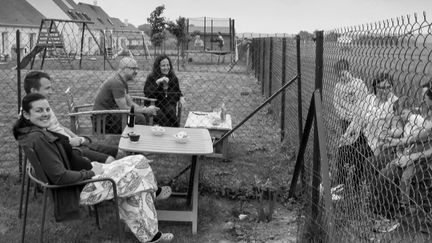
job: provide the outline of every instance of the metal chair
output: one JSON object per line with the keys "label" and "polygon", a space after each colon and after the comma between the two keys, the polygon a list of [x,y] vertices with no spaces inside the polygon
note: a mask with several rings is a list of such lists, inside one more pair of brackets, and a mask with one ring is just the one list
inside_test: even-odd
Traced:
{"label": "metal chair", "polygon": [[[116,138],[119,137],[121,132],[127,124],[127,115],[129,114],[129,110],[88,110],[88,108],[93,106],[92,104],[76,105],[76,104],[72,95],[70,87],[65,91],[65,94],[67,101],[69,112],[68,116],[70,117],[70,127],[71,131],[81,136],[93,137],[94,136],[103,138],[114,137]],[[109,129],[108,124],[111,124],[109,120],[113,115],[117,115],[121,116],[121,120],[119,122],[121,128],[119,132],[113,132]],[[150,101],[154,105],[155,101],[154,99],[150,99],[143,97],[132,96],[135,103],[141,104],[145,101]],[[148,122],[149,126],[153,124],[153,118],[154,117],[150,116]],[[87,117],[91,119],[82,119],[83,117]],[[87,108],[87,110],[81,110]]]}
{"label": "metal chair", "polygon": [[[102,181],[107,181],[111,183],[113,190],[113,196],[115,215],[117,223],[118,231],[119,242],[123,241],[122,240],[122,229],[120,221],[118,205],[118,201],[117,190],[115,181],[110,178],[90,179],[75,183],[71,184],[63,185],[53,185],[49,183],[46,175],[42,168],[39,160],[34,150],[31,148],[24,147],[24,151],[31,165],[27,167],[27,174],[28,176],[25,203],[22,229],[21,242],[24,242],[26,226],[28,205],[30,182],[31,181],[42,187],[43,193],[42,215],[40,231],[39,242],[43,242],[43,236],[45,221],[47,202],[48,193],[52,196],[54,190],[69,188],[87,184],[88,183]],[[99,216],[97,210],[97,205],[94,205],[95,211],[96,223],[100,229]]]}

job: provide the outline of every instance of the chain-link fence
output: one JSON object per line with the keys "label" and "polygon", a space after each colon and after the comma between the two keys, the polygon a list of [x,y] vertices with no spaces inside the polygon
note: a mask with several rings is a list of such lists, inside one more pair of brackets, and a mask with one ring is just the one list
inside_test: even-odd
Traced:
{"label": "chain-link fence", "polygon": [[[176,45],[165,48],[185,100],[179,118],[179,126],[188,126],[192,123],[207,124],[215,141],[231,128],[237,128],[224,142],[227,149],[216,147],[217,156],[236,162],[217,167],[216,163],[205,163],[201,181],[203,186],[222,185],[223,190],[248,190],[245,185],[257,186],[259,179],[275,178],[281,188],[287,187],[292,165],[286,162],[294,160],[314,89],[321,88],[323,122],[326,136],[325,151],[314,149],[314,128],[308,139],[302,172],[302,186],[297,195],[304,206],[300,216],[299,240],[354,241],[382,240],[387,241],[428,240],[421,232],[429,232],[431,173],[428,161],[430,154],[427,136],[430,131],[429,105],[432,98],[429,83],[431,79],[431,28],[425,15],[400,18],[366,25],[324,32],[323,39],[277,38],[231,39],[230,48],[219,50],[188,50],[178,53]],[[64,92],[69,87],[77,104],[93,103],[101,84],[116,74],[119,61],[125,56],[133,56],[138,62],[139,69],[134,80],[128,83],[130,94],[144,96],[144,87],[155,60],[154,51],[140,32],[123,32],[109,33],[88,28],[84,22],[54,21],[40,28],[26,28],[16,34],[15,29],[2,33],[3,42],[0,63],[3,96],[1,121],[2,149],[1,172],[18,175],[18,149],[9,129],[18,114],[18,101],[23,94],[22,79],[31,69],[42,69],[53,78],[52,84],[55,91],[49,100],[61,124],[68,127],[70,122]],[[324,176],[312,161],[319,161],[325,155],[331,172]],[[256,111],[257,107],[289,81],[294,81],[262,109]],[[327,187],[315,183],[330,178],[331,186]],[[223,103],[227,114],[224,121],[219,116]],[[331,204],[324,203],[323,197],[327,194],[331,196]],[[168,97],[169,91],[162,90],[162,96]],[[284,144],[282,154],[279,149],[281,140]],[[207,162],[216,162],[208,157]]]}
{"label": "chain-link fence", "polygon": [[[299,217],[299,239],[303,241],[389,241],[393,242],[428,241],[431,230],[431,190],[430,143],[428,139],[430,133],[431,71],[430,57],[432,45],[430,24],[425,14],[398,18],[365,25],[323,32],[323,42],[318,38],[300,41],[300,59],[302,116],[305,121],[312,93],[317,88],[322,90],[322,110],[315,115],[322,115],[325,129],[325,146],[312,150],[318,141],[311,132],[307,144],[302,176],[304,183],[302,189],[297,191],[297,196],[302,199],[304,209]],[[278,38],[254,39],[254,46],[260,51],[254,64],[255,74],[262,83],[262,93],[267,96],[271,93],[281,74],[279,65],[280,51]],[[298,114],[296,109],[291,110],[287,108],[285,117],[287,137],[298,138],[290,129],[299,125],[293,118]],[[326,193],[331,196],[328,204],[324,201]],[[295,64],[287,64],[289,70],[295,70]],[[314,166],[312,155],[317,158],[318,166]],[[329,169],[329,174],[322,174],[326,165]],[[271,106],[277,113],[281,110],[278,106]],[[287,101],[287,107],[295,104]],[[295,56],[290,56],[289,60],[295,60]],[[301,97],[291,94],[291,98]],[[330,186],[324,187],[326,180]],[[323,164],[328,159],[329,165]],[[315,180],[322,183],[313,184]]]}
{"label": "chain-link fence", "polygon": [[[261,86],[252,75],[252,55],[255,55],[250,40],[239,40],[236,44],[236,48],[228,48],[221,53],[187,53],[182,56],[175,45],[166,45],[164,53],[171,59],[172,68],[178,80],[180,89],[185,101],[180,110],[179,127],[191,126],[195,123],[209,128],[214,142],[218,141],[226,132],[242,123],[238,129],[216,146],[214,156],[206,156],[200,185],[206,190],[216,190],[221,193],[236,196],[241,191],[253,196],[257,181],[274,177],[280,188],[288,183],[288,168],[284,164],[283,152],[279,150],[280,132],[273,118],[267,114],[272,111],[269,104],[242,124],[244,119],[265,101],[261,94]],[[33,47],[22,53],[18,65],[16,57],[5,59],[0,63],[2,79],[3,101],[1,108],[3,142],[2,149],[1,171],[10,175],[19,175],[18,148],[11,134],[12,123],[16,120],[18,111],[18,89],[24,97],[23,81],[26,74],[32,70],[41,70],[51,75],[53,92],[49,98],[50,104],[61,124],[70,127],[70,121],[66,90],[74,97],[75,105],[92,104],[103,82],[115,76],[118,71],[119,63],[123,57],[132,56],[138,63],[137,74],[133,81],[128,81],[129,93],[136,96],[144,96],[144,87],[148,78],[152,71],[155,58],[160,51],[151,46],[141,32],[121,31],[113,32],[96,30],[87,22],[52,20],[46,20],[40,29],[20,29],[19,49],[28,45],[28,32],[36,33],[33,39]],[[189,161],[169,160],[158,178],[164,180],[174,177],[172,172],[183,168]],[[218,118],[223,103],[226,111],[225,121]],[[9,31],[9,40],[16,40],[18,34],[14,31]],[[163,100],[171,95],[170,89],[161,92]],[[82,116],[80,120],[90,124],[91,116]],[[172,104],[172,100],[166,100],[167,104]],[[103,144],[109,142],[102,139]],[[177,97],[174,102],[178,103]]]}

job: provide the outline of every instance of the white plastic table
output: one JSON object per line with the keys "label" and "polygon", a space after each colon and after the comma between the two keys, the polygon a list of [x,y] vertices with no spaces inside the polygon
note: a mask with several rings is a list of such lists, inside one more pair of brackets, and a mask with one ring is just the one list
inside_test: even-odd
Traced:
{"label": "white plastic table", "polygon": [[[185,125],[186,128],[204,128],[208,129],[212,138],[217,139],[221,138],[224,134],[232,129],[232,123],[230,114],[226,114],[225,120],[220,123],[216,125],[213,124],[212,115],[213,112],[190,111],[187,118]],[[216,146],[214,153],[212,156],[226,159],[228,152],[228,136],[220,143],[221,144]]]}
{"label": "white plastic table", "polygon": [[[179,128],[165,127],[166,133],[161,136],[154,136],[151,131],[151,126],[136,125],[132,128],[126,127],[123,132],[119,144],[119,148],[128,152],[173,154],[186,155],[192,155],[192,159],[190,171],[188,191],[180,195],[186,196],[188,205],[193,204],[190,211],[158,210],[158,220],[163,221],[179,221],[192,223],[192,233],[197,234],[198,198],[199,174],[200,166],[200,162],[197,155],[205,155],[213,153],[213,147],[210,135],[208,129]],[[188,134],[189,138],[188,142],[184,143],[176,143],[174,135],[180,131],[184,131]],[[141,135],[138,142],[131,142],[126,135],[131,132]]]}

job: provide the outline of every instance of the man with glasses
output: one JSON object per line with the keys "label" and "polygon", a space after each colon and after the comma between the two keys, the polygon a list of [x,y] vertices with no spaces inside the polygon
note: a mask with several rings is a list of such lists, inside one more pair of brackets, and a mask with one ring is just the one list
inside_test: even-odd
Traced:
{"label": "man with glasses", "polygon": [[[128,110],[133,106],[136,113],[135,116],[135,120],[137,124],[145,124],[145,118],[143,113],[155,115],[159,109],[154,106],[142,107],[135,103],[130,96],[127,82],[132,80],[136,77],[138,68],[137,61],[130,57],[125,57],[120,60],[117,73],[103,83],[99,90],[94,103],[93,110],[116,110],[114,109]],[[121,115],[113,114],[107,118],[107,125],[106,129],[110,132],[119,134],[122,132],[121,121]]]}

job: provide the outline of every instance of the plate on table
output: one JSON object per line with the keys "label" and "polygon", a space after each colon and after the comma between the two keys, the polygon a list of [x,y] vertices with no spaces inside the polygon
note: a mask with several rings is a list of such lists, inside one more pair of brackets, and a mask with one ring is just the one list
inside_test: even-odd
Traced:
{"label": "plate on table", "polygon": [[158,126],[153,126],[151,129],[153,135],[157,136],[161,136],[166,133],[164,132],[166,131],[164,127]]}
{"label": "plate on table", "polygon": [[189,138],[188,134],[184,131],[182,131],[178,132],[178,133],[174,135],[175,141],[178,143],[185,143],[187,142]]}

